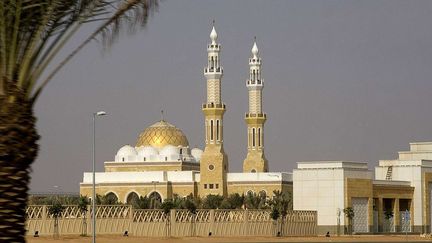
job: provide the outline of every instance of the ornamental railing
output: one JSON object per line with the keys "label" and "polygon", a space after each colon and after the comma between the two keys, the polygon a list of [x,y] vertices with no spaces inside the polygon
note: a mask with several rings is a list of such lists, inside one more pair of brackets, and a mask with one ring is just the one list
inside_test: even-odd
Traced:
{"label": "ornamental railing", "polygon": [[[101,205],[96,207],[96,228],[97,234],[114,234],[119,235],[128,230],[129,235],[137,236],[160,237],[208,236],[210,234],[214,236],[274,236],[278,235],[293,236],[311,236],[317,234],[317,211],[291,211],[282,219],[272,220],[270,210],[226,210],[200,209],[193,213],[184,209],[173,209],[166,215],[163,210],[147,210],[135,209],[127,205]],[[84,232],[91,233],[91,208],[82,211],[76,206],[66,206],[64,211],[59,218],[59,233],[66,235],[78,235]],[[26,213],[26,222],[27,234],[33,235],[36,230],[41,235],[52,235],[54,231],[54,218],[48,214],[49,206],[27,206]]]}

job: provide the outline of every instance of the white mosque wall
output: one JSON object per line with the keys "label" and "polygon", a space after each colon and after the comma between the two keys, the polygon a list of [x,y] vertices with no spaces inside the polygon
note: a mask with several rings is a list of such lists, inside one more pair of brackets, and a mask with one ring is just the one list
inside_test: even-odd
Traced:
{"label": "white mosque wall", "polygon": [[410,151],[432,151],[432,142],[412,142],[414,143],[410,143]]}
{"label": "white mosque wall", "polygon": [[228,173],[227,176],[227,181],[230,182],[234,182],[255,181],[265,181],[267,182],[272,181],[276,181],[278,182],[283,181],[288,182],[292,182],[292,173],[282,172],[261,172],[259,173]]}
{"label": "white mosque wall", "polygon": [[[294,170],[293,177],[293,204],[294,210],[316,210],[318,213],[318,225],[337,225],[337,209],[344,209],[344,183],[343,170],[340,168],[326,169]],[[344,225],[344,217],[341,217],[341,224]]]}
{"label": "white mosque wall", "polygon": [[[316,210],[318,214],[318,226],[337,226],[338,220],[338,211],[341,211],[345,208],[345,201],[344,203],[345,193],[344,188],[345,182],[345,178],[372,179],[372,172],[367,169],[367,163],[357,162],[331,161],[319,161],[317,162],[302,162],[298,163],[298,169],[293,170],[293,202],[294,210]],[[341,212],[340,219],[340,224],[344,226],[344,214]]]}
{"label": "white mosque wall", "polygon": [[[150,171],[148,172],[97,172],[95,178],[97,183],[134,183],[163,182],[167,181],[176,182],[191,182],[196,181],[196,176],[199,172],[191,171]],[[87,172],[84,173],[83,184],[92,184],[92,173]]]}
{"label": "white mosque wall", "polygon": [[401,151],[403,152],[398,152],[399,154],[399,159],[402,160],[432,160],[432,151]]}

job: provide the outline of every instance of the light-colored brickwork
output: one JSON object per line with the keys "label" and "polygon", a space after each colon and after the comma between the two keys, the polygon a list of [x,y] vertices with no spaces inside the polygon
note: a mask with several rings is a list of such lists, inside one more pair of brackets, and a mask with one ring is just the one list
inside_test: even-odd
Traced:
{"label": "light-colored brickwork", "polygon": [[139,162],[134,163],[132,162],[127,163],[109,162],[105,162],[105,172],[116,172],[135,171],[133,172],[142,171],[199,171],[201,166],[197,163],[173,162],[166,162],[162,163],[158,162],[145,162],[147,163]]}

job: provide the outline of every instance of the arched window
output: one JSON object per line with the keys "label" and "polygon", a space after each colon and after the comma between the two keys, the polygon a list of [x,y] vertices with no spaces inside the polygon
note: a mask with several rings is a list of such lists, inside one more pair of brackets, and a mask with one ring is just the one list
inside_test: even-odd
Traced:
{"label": "arched window", "polygon": [[125,160],[125,158],[123,156],[122,159],[123,163]]}
{"label": "arched window", "polygon": [[210,120],[210,140],[213,140],[213,126],[214,128],[213,124],[213,120]]}
{"label": "arched window", "polygon": [[252,131],[252,146],[255,147],[255,128],[253,128]]}
{"label": "arched window", "polygon": [[261,128],[258,128],[258,137],[257,135],[258,139],[258,146],[261,146]]}
{"label": "arched window", "polygon": [[216,138],[219,142],[219,120],[217,120],[216,123]]}
{"label": "arched window", "polygon": [[158,208],[158,207],[161,203],[162,202],[162,198],[160,194],[158,192],[154,191],[150,193],[148,197],[149,197],[150,201],[150,207],[151,209]]}
{"label": "arched window", "polygon": [[253,169],[252,168],[251,173],[256,173],[256,171],[257,170]]}
{"label": "arched window", "polygon": [[260,198],[266,198],[267,197],[266,192],[265,190],[261,190],[259,193]]}
{"label": "arched window", "polygon": [[138,194],[134,192],[131,192],[127,197],[126,202],[127,204],[134,205],[138,202],[139,198]]}
{"label": "arched window", "polygon": [[205,126],[206,130],[205,135],[206,139],[205,137],[206,141],[208,141],[208,120],[205,120]]}

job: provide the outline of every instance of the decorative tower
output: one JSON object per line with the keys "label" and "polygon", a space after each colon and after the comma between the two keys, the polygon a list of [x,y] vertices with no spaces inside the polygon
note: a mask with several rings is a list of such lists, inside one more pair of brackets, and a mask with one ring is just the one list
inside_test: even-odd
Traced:
{"label": "decorative tower", "polygon": [[208,63],[204,70],[204,75],[207,81],[207,102],[201,106],[205,117],[205,148],[200,161],[200,180],[199,193],[201,197],[210,194],[217,194],[226,196],[227,192],[227,184],[228,160],[223,148],[223,116],[225,112],[225,105],[221,100],[221,81],[223,74],[223,69],[220,65],[220,55],[221,45],[217,43],[217,35],[214,25],[210,35],[211,43],[207,46],[208,58]]}
{"label": "decorative tower", "polygon": [[253,57],[249,59],[250,74],[246,84],[248,89],[249,103],[249,111],[245,116],[245,120],[247,124],[248,146],[248,152],[243,164],[243,172],[247,173],[254,172],[268,172],[268,163],[264,155],[264,124],[266,120],[266,114],[262,112],[262,92],[264,85],[264,81],[261,74],[261,59],[258,55],[259,50],[258,49],[255,40],[252,49]]}

